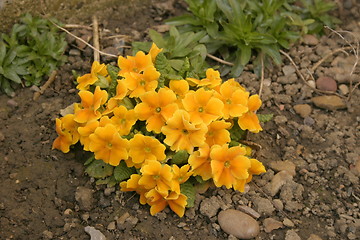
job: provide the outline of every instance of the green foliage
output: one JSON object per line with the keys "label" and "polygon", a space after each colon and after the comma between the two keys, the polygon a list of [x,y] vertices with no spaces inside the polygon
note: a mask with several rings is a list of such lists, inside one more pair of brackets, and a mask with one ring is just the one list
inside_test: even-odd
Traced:
{"label": "green foliage", "polygon": [[257,114],[259,121],[264,123],[269,121],[273,118],[273,114]]}
{"label": "green foliage", "polygon": [[189,157],[189,155],[187,151],[185,150],[180,150],[176,152],[173,156],[170,163],[179,165],[187,163],[187,161]]}
{"label": "green foliage", "polygon": [[[276,64],[281,64],[280,48],[288,48],[304,34],[311,33],[320,33],[324,25],[330,25],[337,20],[327,14],[330,10],[334,9],[335,5],[324,0],[301,0],[302,6],[297,6],[293,0],[202,0],[187,0],[191,14],[187,14],[169,19],[167,24],[178,26],[182,36],[188,33],[203,36],[199,41],[199,43],[205,44],[208,53],[221,55],[223,59],[234,63],[233,67],[225,66],[222,70],[223,75],[231,71],[231,75],[236,77],[240,75],[245,65],[251,61],[253,56],[257,58],[264,57],[265,63],[270,63],[269,58]],[[260,63],[260,59],[254,59],[254,65]]]}
{"label": "green foliage", "polygon": [[[195,33],[191,31],[181,32],[180,33],[176,27],[171,27],[169,32],[163,36],[159,33],[153,30],[148,31],[152,40],[158,47],[163,49],[156,59],[156,67],[158,71],[160,71],[162,79],[158,81],[169,79],[180,79],[188,77],[197,77],[204,72],[207,67],[205,60],[207,52],[207,50],[204,44],[200,43],[200,39],[204,38],[206,32],[197,32]],[[151,42],[133,42],[133,51],[134,53],[140,50],[148,52],[151,46]]]}
{"label": "green foliage", "polygon": [[48,20],[32,16],[27,14],[20,19],[20,23],[14,25],[9,35],[2,33],[0,39],[0,90],[9,95],[13,92],[12,84],[20,84],[24,78],[26,86],[39,85],[45,76],[49,76],[53,70],[64,63],[66,59],[63,53],[67,44],[65,40],[64,34],[59,34],[57,28]]}
{"label": "green foliage", "polygon": [[183,183],[180,185],[181,193],[185,195],[187,198],[187,203],[186,207],[188,207],[189,208],[194,207],[195,199],[196,195],[196,191],[193,184],[192,185],[191,181],[186,181],[188,182]]}
{"label": "green foliage", "polygon": [[112,175],[114,167],[113,167],[110,165],[101,160],[94,160],[89,164],[85,170],[85,172],[90,176],[99,179],[105,178]]}
{"label": "green foliage", "polygon": [[136,173],[136,172],[135,168],[131,168],[127,167],[126,163],[123,161],[121,161],[119,165],[115,167],[114,172],[114,176],[116,181],[119,182],[124,181],[122,180],[127,180],[132,174]]}

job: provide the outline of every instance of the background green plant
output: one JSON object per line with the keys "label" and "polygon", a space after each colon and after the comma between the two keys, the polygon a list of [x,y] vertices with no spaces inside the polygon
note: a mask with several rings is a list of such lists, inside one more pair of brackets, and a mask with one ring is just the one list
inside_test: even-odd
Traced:
{"label": "background green plant", "polygon": [[31,16],[30,14],[26,14],[21,18],[19,23],[14,25],[9,35],[2,33],[0,39],[0,90],[9,95],[13,94],[13,86],[24,82],[25,86],[40,85],[45,75],[49,76],[51,72],[57,68],[65,62],[66,58],[63,54],[67,44],[65,40],[65,35],[58,33],[58,29],[49,20]]}
{"label": "background green plant", "polygon": [[271,63],[281,64],[281,58],[279,50],[283,48],[287,49],[302,36],[305,34],[321,34],[324,25],[333,26],[333,24],[339,22],[336,18],[329,16],[329,11],[335,8],[335,4],[324,0],[248,0],[185,0],[188,4],[190,13],[167,20],[167,24],[179,26],[180,36],[189,32],[205,36],[198,41],[206,46],[207,53],[219,55],[224,60],[234,63],[234,67],[224,66],[220,70],[224,76],[230,72],[233,77],[239,76],[245,65],[252,61],[257,68],[263,60],[268,67]]}

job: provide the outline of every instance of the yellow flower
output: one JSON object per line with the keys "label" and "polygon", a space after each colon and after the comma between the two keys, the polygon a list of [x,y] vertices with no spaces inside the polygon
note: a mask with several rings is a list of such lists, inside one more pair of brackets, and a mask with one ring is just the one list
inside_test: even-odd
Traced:
{"label": "yellow flower", "polygon": [[129,142],[129,155],[134,163],[136,164],[140,164],[144,162],[145,161],[149,161],[154,160],[161,161],[165,160],[166,157],[165,152],[166,147],[157,140],[156,138],[148,136],[145,136],[141,134],[136,134]]}
{"label": "yellow flower", "polygon": [[187,202],[187,198],[185,195],[176,193],[177,192],[170,192],[167,197],[165,197],[159,192],[155,189],[153,189],[148,192],[145,195],[147,199],[147,203],[151,206],[150,211],[151,215],[154,215],[159,212],[163,210],[167,205],[180,217],[184,215]]}
{"label": "yellow flower", "polygon": [[140,199],[139,200],[142,205],[146,204],[147,202],[145,195],[149,190],[145,189],[143,186],[138,184],[139,180],[141,177],[141,175],[137,174],[132,174],[128,180],[120,183],[121,191],[135,191],[140,195]]}
{"label": "yellow flower", "polygon": [[115,166],[119,165],[120,161],[128,158],[128,151],[127,153],[128,145],[128,140],[122,138],[118,132],[115,126],[111,124],[107,124],[106,126],[96,128],[95,132],[89,136],[90,140],[89,147],[90,151],[94,152],[96,159],[100,159],[109,164]]}
{"label": "yellow flower", "polygon": [[157,56],[163,49],[158,48],[156,44],[154,43],[153,43],[149,52],[149,54],[151,57],[153,63],[155,63],[156,58]]}
{"label": "yellow flower", "polygon": [[166,197],[167,194],[170,189],[171,191],[173,174],[170,166],[166,164],[162,165],[159,161],[147,161],[142,167],[140,170],[141,174],[142,172],[142,177],[140,179],[138,183],[143,186],[147,189],[152,189],[156,187],[156,190]]}
{"label": "yellow flower", "polygon": [[146,129],[149,131],[153,131],[156,133],[160,133],[161,129],[165,124],[167,120],[171,117],[178,108],[177,104],[175,103],[176,99],[176,95],[172,90],[161,88],[159,92],[151,91],[146,93],[140,97],[142,102],[136,106],[134,110],[137,113],[140,120],[146,120]]}
{"label": "yellow flower", "polygon": [[134,110],[129,110],[124,106],[120,106],[113,109],[113,113],[114,115],[111,119],[112,122],[116,127],[118,131],[121,136],[124,136],[129,134],[132,127],[135,124],[138,119],[137,120],[137,115]]}
{"label": "yellow flower", "polygon": [[131,89],[130,97],[139,97],[145,93],[156,89],[158,85],[158,78],[160,77],[160,73],[152,66],[145,68],[142,73],[131,72],[122,74],[124,78],[123,80],[126,86],[130,91]]}
{"label": "yellow flower", "polygon": [[233,183],[233,188],[241,192],[244,192],[245,188],[245,184],[251,181],[254,174],[257,175],[261,174],[266,172],[265,168],[262,163],[255,159],[250,159],[251,165],[252,166],[248,169],[249,177],[246,179],[236,180],[234,184]]}
{"label": "yellow flower", "polygon": [[58,135],[58,136],[54,141],[52,147],[52,149],[56,149],[60,150],[65,153],[69,152],[70,150],[70,144],[71,146],[73,141],[71,133],[67,130],[63,128],[63,124],[61,119],[56,118],[56,131]]}
{"label": "yellow flower", "polygon": [[174,192],[179,193],[180,193],[180,184],[181,184],[187,181],[193,173],[194,172],[190,171],[190,165],[188,164],[184,165],[180,168],[175,164],[172,165],[173,177],[173,184],[172,188]]}
{"label": "yellow flower", "polygon": [[230,128],[231,124],[230,122],[226,122],[223,120],[220,121],[217,121],[211,122],[209,126],[208,127],[208,131],[206,135],[206,142],[209,146],[216,145],[222,145],[230,142],[231,140],[229,131],[225,129]]}
{"label": "yellow flower", "polygon": [[238,124],[242,130],[249,130],[250,132],[257,133],[262,130],[259,120],[255,112],[255,111],[259,109],[262,103],[258,95],[253,95],[249,97],[248,102],[248,111],[238,118]]}
{"label": "yellow flower", "polygon": [[188,92],[182,101],[185,110],[189,112],[191,121],[196,124],[203,122],[207,125],[211,122],[219,118],[223,115],[222,111],[224,106],[223,102],[219,99],[213,96],[213,91],[207,91],[203,88],[201,88],[196,91],[197,92],[191,91]]}
{"label": "yellow flower", "polygon": [[191,170],[193,171],[193,175],[195,176],[200,175],[204,181],[208,180],[213,177],[212,176],[211,162],[210,155],[210,148],[207,144],[203,146],[199,148],[199,149],[189,156],[188,162],[191,166]]}
{"label": "yellow flower", "polygon": [[89,151],[90,140],[89,136],[94,132],[99,125],[99,121],[95,120],[93,121],[87,122],[85,126],[77,128],[80,135],[80,141],[83,146],[83,148],[85,151]]}
{"label": "yellow flower", "polygon": [[233,80],[228,80],[221,85],[220,90],[221,100],[223,101],[224,105],[223,113],[224,115],[224,119],[232,118],[240,116],[248,111],[248,103],[249,93],[238,87],[235,87],[233,82],[236,82]]}
{"label": "yellow flower", "polygon": [[131,72],[136,73],[140,73],[144,71],[148,66],[153,67],[153,64],[151,55],[145,55],[145,53],[141,51],[138,51],[135,56],[127,56],[127,58],[125,58],[121,56],[119,56],[118,61],[118,65],[120,69],[119,74],[120,76],[124,76],[125,73],[129,73]]}
{"label": "yellow flower", "polygon": [[81,99],[81,103],[82,109],[78,110],[75,114],[75,116],[74,120],[79,123],[84,123],[93,120],[98,119],[101,117],[101,113],[97,110],[107,101],[108,95],[107,91],[103,90],[101,90],[99,86],[97,86],[94,92],[95,93],[92,93],[88,91],[81,91],[80,90],[79,95]]}
{"label": "yellow flower", "polygon": [[166,135],[164,142],[170,147],[170,149],[174,151],[185,150],[192,154],[194,147],[199,147],[205,144],[205,135],[207,131],[207,126],[203,123],[195,124],[190,121],[190,117],[189,113],[184,110],[178,109],[173,115],[167,122],[167,125],[162,128],[162,133]]}
{"label": "yellow flower", "polygon": [[187,81],[185,80],[170,80],[169,84],[169,88],[176,94],[177,101],[176,101],[179,106],[179,108],[183,108],[182,101],[182,100],[186,94],[189,90],[189,85]]}
{"label": "yellow flower", "polygon": [[246,152],[245,148],[239,146],[228,148],[227,144],[221,146],[217,145],[212,146],[210,153],[212,173],[214,182],[217,187],[224,186],[230,189],[237,180],[247,179],[249,176],[248,170],[251,166],[250,160],[245,156]]}
{"label": "yellow flower", "polygon": [[86,74],[82,76],[77,78],[78,86],[77,84],[77,89],[82,90],[87,90],[89,86],[95,83],[99,78],[98,74],[99,75],[105,77],[108,75],[107,69],[105,64],[101,64],[97,61],[94,61],[91,68],[91,72],[90,74]]}

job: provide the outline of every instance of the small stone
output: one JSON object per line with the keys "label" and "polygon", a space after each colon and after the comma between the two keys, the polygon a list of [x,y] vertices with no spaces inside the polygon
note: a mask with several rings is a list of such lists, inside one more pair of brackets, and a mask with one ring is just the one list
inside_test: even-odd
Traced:
{"label": "small stone", "polygon": [[43,231],[43,234],[42,232],[44,239],[53,239],[53,233],[47,230],[44,230],[46,231]]}
{"label": "small stone", "polygon": [[115,221],[113,221],[109,223],[107,227],[108,230],[115,230],[116,226],[116,225]]}
{"label": "small stone", "polygon": [[311,126],[315,124],[315,120],[313,118],[309,117],[305,117],[304,120],[304,124],[308,126]]}
{"label": "small stone", "polygon": [[[75,40],[77,45],[79,49],[83,49],[87,46],[84,42],[79,40],[80,39],[77,39]],[[92,37],[93,36],[89,33],[87,34],[85,34],[80,37],[80,38],[86,42],[89,42]]]}
{"label": "small stone", "polygon": [[316,37],[316,36],[308,34],[307,34],[303,36],[303,42],[307,45],[314,46],[318,44],[319,42],[319,41]]}
{"label": "small stone", "polygon": [[80,209],[85,210],[87,211],[92,209],[93,203],[94,201],[93,196],[93,192],[91,189],[84,187],[81,186],[76,189],[75,198],[76,200],[79,204]]}
{"label": "small stone", "polygon": [[286,218],[283,220],[283,224],[288,227],[294,227],[295,225],[294,224],[290,219]]}
{"label": "small stone", "polygon": [[70,215],[74,212],[70,209],[67,209],[64,211],[64,215]]}
{"label": "small stone", "polygon": [[78,50],[76,49],[72,49],[69,51],[69,55],[72,56],[80,56],[81,54],[82,53]]}
{"label": "small stone", "polygon": [[280,189],[287,181],[292,180],[293,176],[287,171],[283,170],[284,171],[281,171],[274,176],[270,183],[270,189],[269,189],[271,197],[272,196],[274,196],[278,193]]}
{"label": "small stone", "polygon": [[265,215],[271,215],[275,210],[275,209],[272,204],[270,200],[266,198],[256,197],[253,201],[256,208],[259,213]]}
{"label": "small stone", "polygon": [[341,84],[340,86],[339,84],[339,88],[340,92],[344,95],[347,95],[349,92],[349,87],[347,85],[343,84]]}
{"label": "small stone", "polygon": [[87,222],[90,217],[90,214],[89,213],[85,213],[81,215],[82,220],[86,222]]}
{"label": "small stone", "polygon": [[279,221],[276,220],[272,218],[266,218],[263,222],[264,227],[265,231],[265,232],[269,233],[272,232],[272,231],[283,227],[283,224]]}
{"label": "small stone", "polygon": [[112,192],[113,193],[115,191],[115,187],[110,187],[112,188],[106,188],[104,191],[104,195],[106,196],[110,196]]}
{"label": "small stone", "polygon": [[316,88],[316,84],[315,81],[311,80],[310,80],[306,83],[308,83],[310,87],[315,88]]}
{"label": "small stone", "polygon": [[291,74],[295,73],[296,70],[295,69],[292,65],[287,65],[283,67],[282,70],[285,76],[291,75]]}
{"label": "small stone", "polygon": [[307,104],[298,104],[293,107],[296,113],[300,115],[302,118],[306,118],[307,117],[311,114],[312,110],[311,106]]}
{"label": "small stone", "polygon": [[40,90],[40,88],[38,86],[34,85],[33,84],[30,88],[31,91],[35,92],[39,92]]}
{"label": "small stone", "polygon": [[200,213],[210,218],[214,217],[217,213],[221,206],[220,202],[217,197],[213,196],[210,198],[206,198],[203,200],[202,201],[200,205]]}
{"label": "small stone", "polygon": [[275,123],[278,125],[283,124],[287,122],[287,118],[284,116],[276,116],[274,119]]}
{"label": "small stone", "polygon": [[286,233],[285,240],[301,240],[301,239],[298,235],[294,230],[288,230]]}
{"label": "small stone", "polygon": [[127,218],[131,216],[130,215],[128,212],[125,212],[122,216],[117,219],[117,224],[119,225],[124,224]]}
{"label": "small stone", "polygon": [[294,163],[288,160],[284,161],[277,161],[271,162],[269,163],[269,167],[277,172],[283,171],[287,171],[291,176],[295,176],[296,173],[295,170],[296,167]]}
{"label": "small stone", "polygon": [[255,218],[256,219],[260,217],[261,215],[253,209],[245,205],[241,205],[237,207],[240,208],[238,209],[245,213]]}
{"label": "small stone", "polygon": [[335,92],[337,89],[337,85],[336,81],[332,78],[324,76],[320,77],[316,80],[316,85],[319,90],[328,91],[330,91]]}
{"label": "small stone", "polygon": [[333,110],[334,111],[340,109],[345,109],[346,107],[344,100],[339,97],[335,95],[325,95],[321,96],[313,97],[311,100],[317,107],[329,110]]}
{"label": "small stone", "polygon": [[279,199],[273,199],[273,204],[276,209],[282,211],[284,207],[283,202]]}
{"label": "small stone", "polygon": [[13,99],[9,99],[7,102],[8,106],[15,108],[18,107],[18,103]]}
{"label": "small stone", "polygon": [[133,216],[129,216],[126,220],[128,222],[132,225],[136,225],[138,223],[139,219],[138,218]]}
{"label": "small stone", "polygon": [[311,234],[307,240],[322,240],[318,235],[312,234]]}
{"label": "small stone", "polygon": [[87,226],[84,228],[85,232],[89,234],[91,238],[90,240],[106,240],[106,238],[104,234],[103,234],[98,230],[93,227],[89,226]]}
{"label": "small stone", "polygon": [[221,211],[218,215],[218,221],[220,226],[222,230],[228,234],[230,234],[240,239],[251,239],[255,237],[259,234],[260,229],[259,225],[256,220],[251,217],[248,215],[237,210],[231,209],[226,209],[228,210]]}

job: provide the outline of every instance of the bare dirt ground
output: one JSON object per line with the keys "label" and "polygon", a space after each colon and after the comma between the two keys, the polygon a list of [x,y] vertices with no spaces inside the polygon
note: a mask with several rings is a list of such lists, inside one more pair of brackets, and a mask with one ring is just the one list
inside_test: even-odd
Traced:
{"label": "bare dirt ground", "polygon": [[[346,239],[355,240],[360,234],[360,190],[359,186],[360,166],[360,91],[353,86],[360,81],[360,67],[355,65],[358,59],[352,48],[356,49],[360,36],[360,5],[354,1],[345,1],[343,7],[333,13],[342,18],[343,23],[338,30],[342,37],[330,31],[319,39],[308,37],[287,52],[301,73],[307,77],[308,70],[314,68],[313,80],[326,76],[336,80],[335,93],[344,97],[339,105],[333,95],[325,99],[313,98],[325,95],[306,85],[289,59],[285,55],[283,65],[266,72],[262,95],[263,105],[258,113],[274,113],[274,119],[264,125],[264,131],[249,138],[263,146],[258,158],[267,167],[267,173],[255,178],[248,192],[240,193],[232,190],[211,188],[205,193],[197,195],[195,207],[188,210],[182,219],[168,210],[151,217],[148,206],[139,205],[137,195],[120,192],[118,187],[97,186],[84,172],[85,155],[76,149],[67,154],[51,150],[51,145],[56,136],[54,119],[59,116],[59,110],[78,100],[71,71],[75,70],[81,74],[89,72],[92,59],[92,50],[69,38],[69,46],[66,52],[70,59],[59,71],[56,80],[37,101],[32,101],[33,91],[27,88],[17,90],[15,98],[0,95],[0,239],[90,239],[83,227],[92,226],[99,230],[109,239],[236,239],[221,230],[217,218],[220,209],[240,209],[246,205],[259,213],[256,219],[262,229],[256,239],[305,239],[309,240],[326,239]],[[19,1],[13,0],[0,10],[1,31],[7,31],[23,12],[28,11],[55,17],[67,24],[91,25],[91,15],[97,14],[101,29],[108,29],[107,35],[124,34],[135,40],[144,40],[147,29],[162,24],[162,20],[185,11],[185,5],[176,1],[163,1],[79,0],[73,1],[27,0]],[[260,79],[252,73],[250,65],[238,80],[253,93],[259,92]],[[84,38],[91,37],[91,30],[77,29],[73,33]],[[114,40],[101,40],[102,49],[113,50]],[[337,49],[350,46],[350,51],[337,51]],[[84,198],[75,200],[76,193]],[[309,86],[316,83],[310,79]],[[102,58],[106,62],[115,60]]]}

